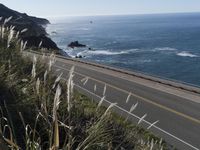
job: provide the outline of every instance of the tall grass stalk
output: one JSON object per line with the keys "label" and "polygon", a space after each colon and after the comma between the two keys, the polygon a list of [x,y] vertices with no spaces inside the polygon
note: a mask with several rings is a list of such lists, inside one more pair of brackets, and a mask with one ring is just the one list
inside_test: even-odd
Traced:
{"label": "tall grass stalk", "polygon": [[7,48],[10,47],[11,40],[13,39],[14,33],[13,27],[12,29],[11,27],[8,37],[7,44]]}
{"label": "tall grass stalk", "polygon": [[62,72],[56,79],[52,88],[54,89],[59,81],[60,81],[63,74]]}
{"label": "tall grass stalk", "polygon": [[40,90],[40,80],[41,79],[37,78],[36,85],[36,92],[39,96]]}
{"label": "tall grass stalk", "polygon": [[72,134],[71,130],[73,130],[73,127],[71,125],[71,109],[73,106],[72,98],[73,94],[73,90],[74,86],[73,79],[74,73],[73,75],[75,67],[73,65],[72,68],[71,68],[69,73],[69,77],[67,81],[67,101],[68,107],[67,105],[68,114],[69,114],[68,118],[69,122],[68,120],[68,125],[72,127],[71,128],[69,131],[69,137],[68,142],[67,146],[68,144],[68,149],[70,150],[72,146]]}
{"label": "tall grass stalk", "polygon": [[102,104],[106,97],[104,95],[99,102],[97,107],[96,110],[96,112],[99,108],[99,106],[100,108]]}
{"label": "tall grass stalk", "polygon": [[47,78],[48,71],[46,70],[44,74],[44,80],[43,83],[44,81],[44,86],[46,86]]}
{"label": "tall grass stalk", "polygon": [[149,130],[149,129],[159,122],[159,120],[158,120],[154,122],[150,125],[149,126],[147,129]]}
{"label": "tall grass stalk", "polygon": [[95,93],[97,89],[97,85],[95,83],[94,88],[94,93]]}
{"label": "tall grass stalk", "polygon": [[130,92],[126,100],[126,103],[128,103],[132,94]]}
{"label": "tall grass stalk", "polygon": [[131,113],[137,108],[138,104],[138,101],[137,103],[132,105],[129,111]]}
{"label": "tall grass stalk", "polygon": [[35,56],[34,54],[33,61],[31,74],[32,78],[35,78],[36,76],[36,66],[37,60]]}
{"label": "tall grass stalk", "polygon": [[58,85],[56,91],[55,97],[54,98],[53,113],[54,130],[53,143],[53,148],[58,149],[59,147],[59,142],[60,144],[59,139],[59,129],[57,116],[57,112],[59,108],[60,101],[61,89],[60,85]]}
{"label": "tall grass stalk", "polygon": [[38,46],[38,48],[42,48],[41,47],[43,43],[43,41],[41,41]]}
{"label": "tall grass stalk", "polygon": [[5,19],[4,21],[4,25],[10,21],[13,17],[14,16],[10,16],[10,17]]}
{"label": "tall grass stalk", "polygon": [[22,31],[21,29],[21,33],[24,33],[28,31],[27,27],[26,29],[25,27]]}
{"label": "tall grass stalk", "polygon": [[137,124],[139,125],[146,117],[148,115],[146,114],[142,116],[139,120]]}
{"label": "tall grass stalk", "polygon": [[105,96],[107,87],[106,84],[104,85],[103,96]]}
{"label": "tall grass stalk", "polygon": [[86,77],[81,80],[81,82],[84,84],[82,85],[86,85],[87,81],[88,83],[89,77]]}

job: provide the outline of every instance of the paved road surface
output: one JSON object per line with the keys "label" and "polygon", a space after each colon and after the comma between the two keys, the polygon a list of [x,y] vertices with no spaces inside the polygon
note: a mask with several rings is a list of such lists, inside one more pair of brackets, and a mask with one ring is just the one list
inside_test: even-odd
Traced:
{"label": "paved road surface", "polygon": [[[68,59],[65,59],[61,57],[56,57],[56,61],[53,66],[53,70],[56,75],[63,73],[62,78],[67,80],[68,73],[71,67],[75,65],[75,75],[74,79],[77,89],[87,95],[99,101],[103,94],[104,88],[106,84],[106,91],[105,93],[106,97],[105,104],[117,103],[116,112],[125,117],[129,116],[130,121],[137,123],[139,119],[146,114],[147,115],[142,123],[143,128],[147,128],[152,123],[158,121],[150,130],[155,134],[164,139],[181,150],[200,150],[200,89],[198,88],[173,82],[146,76],[142,77],[134,76],[130,72],[113,70],[97,66],[92,64],[83,63]],[[131,114],[129,111],[134,104],[138,103],[137,107]],[[88,82],[84,85],[81,81],[84,77],[88,77]],[[131,93],[130,101],[126,102],[127,96]],[[171,83],[175,86],[171,86],[165,83]],[[96,91],[94,91],[94,87],[96,84]],[[154,80],[149,80],[148,78],[153,79]],[[164,81],[162,83],[157,81]],[[176,88],[180,86],[182,88]]]}

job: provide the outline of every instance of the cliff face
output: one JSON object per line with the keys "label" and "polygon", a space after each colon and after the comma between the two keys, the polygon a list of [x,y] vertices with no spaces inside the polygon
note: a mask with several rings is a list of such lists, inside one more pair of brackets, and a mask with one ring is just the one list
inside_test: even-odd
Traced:
{"label": "cliff face", "polygon": [[[20,31],[26,28],[29,29],[24,33],[19,36],[24,40],[28,40],[28,46],[31,47],[37,47],[41,41],[43,41],[43,45],[41,45],[45,48],[52,49],[59,49],[55,43],[50,39],[46,37],[47,35],[46,31],[44,27],[46,25],[50,23],[47,19],[39,18],[31,16],[26,15],[28,14],[18,12],[7,7],[0,3],[0,17],[4,18],[0,21],[0,25],[1,24],[3,23],[5,18],[8,18],[12,16],[12,18],[7,24],[8,26],[12,25],[13,27],[14,25],[16,30]],[[34,39],[38,38],[40,40],[38,40],[39,42],[35,42],[36,40]]]}

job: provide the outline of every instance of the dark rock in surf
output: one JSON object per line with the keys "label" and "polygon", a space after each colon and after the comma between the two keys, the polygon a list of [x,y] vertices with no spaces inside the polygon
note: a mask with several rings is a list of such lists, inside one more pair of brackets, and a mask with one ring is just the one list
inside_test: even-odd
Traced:
{"label": "dark rock in surf", "polygon": [[86,45],[82,44],[81,44],[77,41],[73,41],[75,42],[71,42],[69,45],[68,43],[68,47],[72,48],[79,47],[77,48],[86,47]]}

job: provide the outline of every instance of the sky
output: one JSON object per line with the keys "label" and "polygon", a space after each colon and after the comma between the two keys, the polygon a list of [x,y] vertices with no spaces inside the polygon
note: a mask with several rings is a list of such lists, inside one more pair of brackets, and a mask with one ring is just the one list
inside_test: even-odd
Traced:
{"label": "sky", "polygon": [[165,13],[188,12],[200,12],[200,0],[0,0],[0,3],[2,3],[8,7],[21,12],[24,12],[30,15],[43,17],[47,17],[70,16],[82,16],[105,15],[109,15],[132,14],[144,14],[161,13]]}

